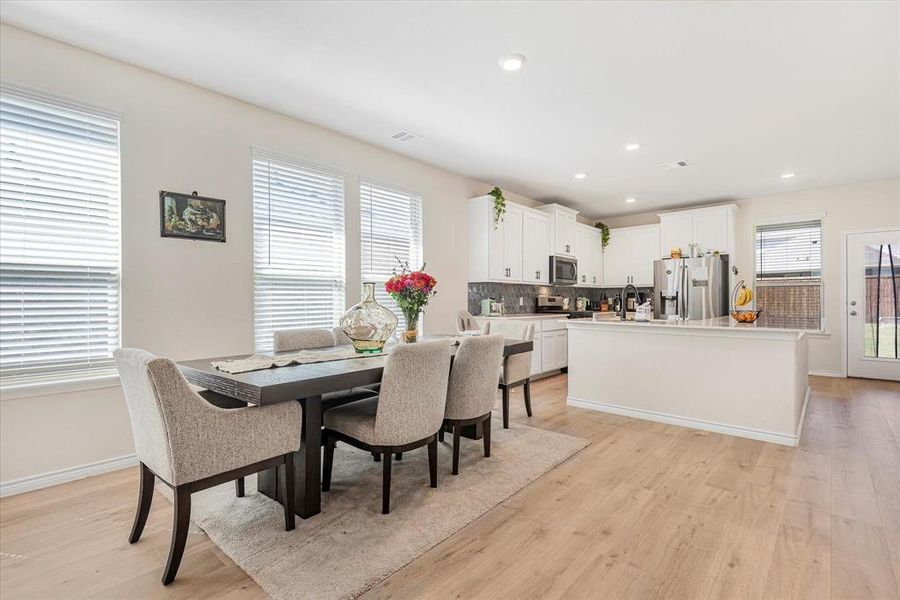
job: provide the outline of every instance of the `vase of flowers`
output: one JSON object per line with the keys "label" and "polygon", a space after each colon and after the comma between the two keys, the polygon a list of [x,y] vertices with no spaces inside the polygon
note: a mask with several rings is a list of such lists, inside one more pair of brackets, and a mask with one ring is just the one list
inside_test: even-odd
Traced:
{"label": "vase of flowers", "polygon": [[436,279],[424,271],[425,265],[418,271],[410,271],[407,263],[398,260],[401,268],[400,272],[394,271],[393,276],[385,283],[385,289],[395,301],[402,312],[406,322],[406,329],[401,337],[402,341],[411,343],[418,341],[418,328],[419,316],[430,299],[435,293]]}

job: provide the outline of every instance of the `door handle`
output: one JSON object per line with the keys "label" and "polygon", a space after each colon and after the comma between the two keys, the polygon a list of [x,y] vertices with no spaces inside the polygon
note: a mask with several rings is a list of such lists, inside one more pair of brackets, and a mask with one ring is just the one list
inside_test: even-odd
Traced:
{"label": "door handle", "polygon": [[857,314],[858,313],[854,310],[850,312],[851,317],[852,316],[856,316]]}

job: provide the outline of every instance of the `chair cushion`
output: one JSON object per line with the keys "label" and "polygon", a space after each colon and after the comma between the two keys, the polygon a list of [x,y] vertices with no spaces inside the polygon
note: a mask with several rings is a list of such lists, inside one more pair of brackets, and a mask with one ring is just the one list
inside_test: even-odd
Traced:
{"label": "chair cushion", "polygon": [[328,409],[324,412],[323,419],[326,428],[339,432],[370,445],[376,445],[375,432],[375,420],[379,398],[375,396]]}

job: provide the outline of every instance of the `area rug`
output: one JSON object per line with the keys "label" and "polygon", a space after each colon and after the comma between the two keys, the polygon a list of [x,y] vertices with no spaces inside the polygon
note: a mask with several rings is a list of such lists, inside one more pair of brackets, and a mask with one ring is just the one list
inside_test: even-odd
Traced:
{"label": "area rug", "polygon": [[323,494],[323,512],[308,520],[299,519],[293,532],[284,532],[282,506],[257,492],[255,476],[247,479],[247,496],[237,499],[231,483],[194,494],[192,501],[192,520],[209,535],[210,539],[255,580],[267,594],[279,600],[308,599],[321,600],[355,598],[588,445],[587,440],[513,423],[506,431],[497,418],[492,425],[492,456],[484,459],[481,441],[462,438],[460,475],[451,476],[451,437],[439,445],[437,489],[429,486],[426,447],[405,453],[401,461],[393,461],[391,514],[381,515],[381,463],[375,463],[370,455],[341,443],[336,448],[331,491]]}

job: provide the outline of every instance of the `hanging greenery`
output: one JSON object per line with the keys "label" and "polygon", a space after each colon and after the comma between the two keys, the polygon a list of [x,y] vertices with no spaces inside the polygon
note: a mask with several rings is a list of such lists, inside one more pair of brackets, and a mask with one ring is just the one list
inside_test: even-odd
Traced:
{"label": "hanging greenery", "polygon": [[608,246],[610,238],[610,232],[609,227],[602,222],[598,221],[595,225],[596,228],[600,229],[601,233],[602,247],[604,249]]}
{"label": "hanging greenery", "polygon": [[499,187],[495,187],[487,194],[494,198],[493,206],[494,210],[494,229],[496,229],[503,217],[506,211],[506,202],[502,191]]}

